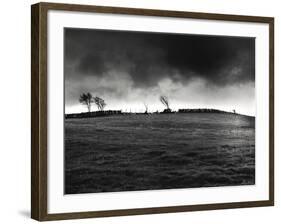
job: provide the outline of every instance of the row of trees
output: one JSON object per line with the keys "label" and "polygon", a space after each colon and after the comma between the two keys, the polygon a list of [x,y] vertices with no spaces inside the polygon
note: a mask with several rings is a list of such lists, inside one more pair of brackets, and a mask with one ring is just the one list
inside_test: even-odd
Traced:
{"label": "row of trees", "polygon": [[[88,92],[89,93],[84,93],[80,95],[79,102],[87,107],[89,113],[91,111],[91,107],[93,103],[96,105],[99,111],[103,111],[106,105],[105,101],[101,98],[96,96],[92,96],[92,94]],[[166,112],[171,112],[169,101],[167,97],[165,96],[160,96],[160,102],[167,108],[163,111]],[[148,108],[147,104],[144,103],[145,109],[145,113],[148,113]]]}

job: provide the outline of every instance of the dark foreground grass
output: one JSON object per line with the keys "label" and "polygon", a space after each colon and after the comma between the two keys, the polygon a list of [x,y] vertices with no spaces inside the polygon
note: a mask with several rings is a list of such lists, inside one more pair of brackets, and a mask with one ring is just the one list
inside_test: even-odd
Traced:
{"label": "dark foreground grass", "polygon": [[74,119],[65,119],[65,194],[104,192],[163,189],[221,186],[248,185],[255,183],[255,118],[231,114],[202,113],[194,114],[166,114],[144,115],[121,115],[105,117]]}

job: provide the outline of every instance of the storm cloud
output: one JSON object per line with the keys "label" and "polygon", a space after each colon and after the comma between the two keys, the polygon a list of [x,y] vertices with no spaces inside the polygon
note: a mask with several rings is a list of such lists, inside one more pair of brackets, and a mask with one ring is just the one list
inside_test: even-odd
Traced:
{"label": "storm cloud", "polygon": [[[225,93],[232,95],[227,90],[234,89],[249,88],[251,90],[244,90],[251,95],[244,97],[253,100],[254,96],[255,66],[255,38],[179,34],[139,32],[65,28],[64,37],[64,67],[66,99],[66,105],[72,105],[77,103],[77,95],[82,92],[89,91],[112,99],[117,97],[121,101],[137,100],[140,96],[144,96],[144,100],[149,96],[164,93],[171,95],[176,92],[180,96],[184,97],[183,92],[179,93],[179,88],[192,88],[200,82],[201,91],[209,92],[214,95],[224,89]],[[184,99],[175,99],[175,101],[184,101]]]}

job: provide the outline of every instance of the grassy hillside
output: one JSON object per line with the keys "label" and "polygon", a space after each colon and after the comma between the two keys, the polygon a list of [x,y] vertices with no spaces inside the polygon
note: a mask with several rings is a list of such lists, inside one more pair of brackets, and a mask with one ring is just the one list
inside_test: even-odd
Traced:
{"label": "grassy hillside", "polygon": [[102,117],[74,119],[65,119],[65,193],[77,193],[104,192],[139,190],[181,188],[242,185],[255,184],[255,118],[233,114],[215,113],[179,113],[175,114],[161,114],[125,116],[121,115]]}

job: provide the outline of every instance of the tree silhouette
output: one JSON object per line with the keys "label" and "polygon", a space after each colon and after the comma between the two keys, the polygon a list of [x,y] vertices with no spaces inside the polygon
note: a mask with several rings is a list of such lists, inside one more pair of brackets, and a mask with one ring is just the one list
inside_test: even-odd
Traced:
{"label": "tree silhouette", "polygon": [[160,96],[160,100],[162,104],[166,107],[167,110],[170,110],[169,103],[169,101],[167,97],[165,96]]}
{"label": "tree silhouette", "polygon": [[94,101],[98,108],[98,110],[103,111],[103,110],[106,105],[105,101],[101,98],[99,97],[94,97]]}
{"label": "tree silhouette", "polygon": [[143,113],[147,114],[148,112],[148,106],[145,102],[144,104],[145,108],[145,112]]}
{"label": "tree silhouette", "polygon": [[94,101],[93,98],[92,94],[88,92],[89,93],[84,93],[80,95],[79,102],[87,107],[89,113],[91,110],[91,106]]}

